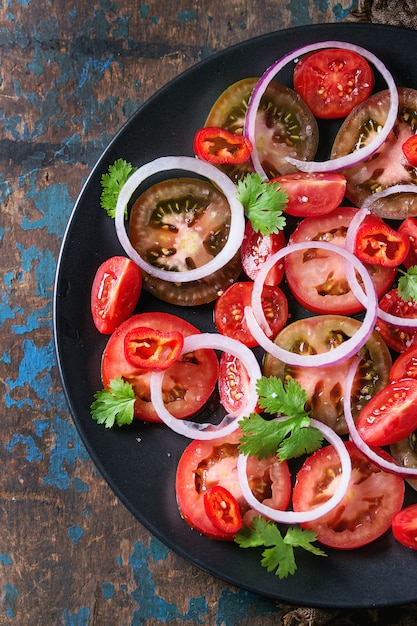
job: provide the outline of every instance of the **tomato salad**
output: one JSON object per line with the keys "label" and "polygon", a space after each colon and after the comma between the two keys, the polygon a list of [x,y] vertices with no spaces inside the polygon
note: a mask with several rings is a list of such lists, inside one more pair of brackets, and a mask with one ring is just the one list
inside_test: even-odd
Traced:
{"label": "tomato salad", "polygon": [[[343,42],[321,42],[290,52],[257,77],[249,77],[230,86],[219,97],[189,144],[195,157],[161,157],[138,168],[119,158],[102,178],[102,205],[115,220],[116,232],[127,256],[109,259],[98,269],[91,296],[92,315],[98,331],[110,335],[103,356],[101,370],[104,389],[96,393],[91,409],[93,418],[107,427],[132,423],[133,418],[163,423],[192,440],[179,461],[175,484],[179,513],[190,526],[213,540],[235,541],[242,547],[265,546],[263,564],[282,578],[295,572],[294,548],[301,547],[319,556],[324,554],[315,542],[337,549],[356,549],[380,537],[392,527],[395,538],[408,547],[417,548],[417,505],[404,510],[405,478],[411,487],[417,487],[417,195],[416,135],[417,131],[417,91],[396,86],[388,68],[368,50]],[[143,289],[176,306],[211,306],[217,333],[205,333],[173,314],[140,312],[140,293]],[[319,120],[342,120],[327,161],[314,161],[319,143]],[[217,384],[223,414],[220,423],[201,423],[198,412],[212,399]],[[137,195],[137,188],[153,174],[165,172],[165,179]],[[293,85],[278,83],[280,69],[294,63]],[[386,81],[387,90],[374,93],[375,71]],[[129,233],[124,225],[129,214]]]}

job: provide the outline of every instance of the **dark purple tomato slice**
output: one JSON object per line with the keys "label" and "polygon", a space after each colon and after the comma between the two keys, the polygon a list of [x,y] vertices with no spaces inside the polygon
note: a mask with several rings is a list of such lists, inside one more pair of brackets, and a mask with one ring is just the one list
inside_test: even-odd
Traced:
{"label": "dark purple tomato slice", "polygon": [[[347,180],[346,197],[357,206],[361,206],[365,199],[372,194],[397,184],[417,184],[417,168],[412,166],[405,157],[402,150],[403,143],[417,131],[417,90],[406,88],[399,88],[399,109],[396,122],[386,141],[369,159],[343,171]],[[389,91],[387,90],[373,95],[353,109],[341,126],[333,144],[331,155],[334,158],[352,153],[359,148],[368,144],[379,133],[385,122],[389,106]],[[417,215],[417,195],[412,193],[402,193],[380,199],[372,205],[372,211],[383,218],[404,219],[409,216]]]}
{"label": "dark purple tomato slice", "polygon": [[[267,353],[264,361],[263,372],[265,376],[275,376],[285,381],[290,377],[296,380],[307,393],[307,407],[311,412],[311,416],[331,426],[336,432],[343,434],[348,431],[344,416],[343,402],[345,382],[351,359],[346,360],[336,366],[314,367],[290,366]],[[352,337],[359,328],[361,323],[353,318],[341,315],[320,315],[298,320],[288,325],[279,332],[274,341],[281,347],[289,351],[300,354],[318,354],[327,352]],[[374,394],[389,383],[389,373],[392,363],[391,355],[385,343],[375,330],[360,353],[361,361],[356,374],[352,389],[352,410],[355,417]]]}
{"label": "dark purple tomato slice", "polygon": [[[230,229],[230,208],[226,197],[209,182],[195,178],[174,178],[155,184],[145,191],[135,202],[131,210],[129,235],[133,246],[146,261],[156,267],[172,271],[185,271],[204,265],[217,255],[226,243]],[[143,287],[160,299],[174,305],[193,306],[213,301],[232,283],[236,280],[241,270],[240,249],[235,257],[221,269],[206,278],[196,281],[178,283],[165,281],[145,273],[143,275]]]}
{"label": "dark purple tomato slice", "polygon": [[[318,129],[316,119],[296,91],[272,80],[261,100],[256,119],[256,145],[262,165],[269,178],[295,171],[295,168],[286,161],[286,157],[291,156],[299,159],[310,160],[314,158],[318,144]],[[205,122],[205,126],[220,126],[234,133],[242,133],[250,96],[259,78],[247,78],[233,84],[224,91],[215,102]],[[218,166],[233,179],[237,180],[253,170],[249,161],[241,165]]]}

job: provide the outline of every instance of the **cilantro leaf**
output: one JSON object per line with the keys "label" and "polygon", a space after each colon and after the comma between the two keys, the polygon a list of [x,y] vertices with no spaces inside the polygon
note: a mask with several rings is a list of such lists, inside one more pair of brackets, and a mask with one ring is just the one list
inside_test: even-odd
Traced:
{"label": "cilantro leaf", "polygon": [[281,379],[274,376],[263,377],[257,381],[257,390],[259,397],[259,403],[260,407],[270,414],[275,414],[279,413],[293,417],[303,417],[307,414],[305,408],[305,404],[308,398],[306,391],[293,378],[289,378],[285,385]]}
{"label": "cilantro leaf", "polygon": [[302,548],[318,556],[327,556],[321,549],[311,545],[316,539],[316,534],[312,531],[308,529],[304,530],[300,527],[289,527],[284,537],[275,523],[262,517],[255,517],[252,522],[252,527],[245,527],[235,536],[235,541],[241,548],[259,547],[263,547],[267,548],[262,552],[262,558],[261,563],[269,572],[274,571],[280,579],[286,578],[289,574],[294,574],[297,568],[295,560],[294,548]]}
{"label": "cilantro leaf", "polygon": [[102,174],[101,181],[102,191],[100,199],[101,208],[104,208],[109,216],[114,218],[117,201],[120,191],[128,179],[137,169],[129,163],[120,157],[113,164],[109,166],[107,173]]}
{"label": "cilantro leaf", "polygon": [[245,215],[250,221],[255,231],[265,235],[276,233],[284,228],[286,221],[282,213],[286,206],[288,197],[286,191],[280,187],[280,183],[264,182],[258,173],[249,173],[243,179],[238,181],[237,186],[237,197],[243,206],[245,211]]}
{"label": "cilantro leaf", "polygon": [[258,381],[257,386],[259,397],[259,405],[267,412],[271,414],[281,414],[289,417],[282,421],[265,420],[261,415],[254,413],[239,422],[242,432],[239,449],[243,454],[256,456],[260,459],[276,454],[281,461],[291,458],[296,458],[306,453],[312,453],[322,445],[323,436],[319,430],[310,426],[310,420],[305,408],[307,394],[295,380],[290,378],[285,386],[280,378],[272,377],[263,377]]}
{"label": "cilantro leaf", "polygon": [[403,301],[408,302],[412,301],[417,302],[417,265],[408,268],[406,272],[399,270],[402,275],[398,281],[398,294]]}
{"label": "cilantro leaf", "polygon": [[95,400],[91,405],[91,416],[100,424],[104,424],[107,429],[113,427],[115,422],[119,427],[133,422],[134,414],[135,394],[132,385],[121,378],[115,378],[110,381],[109,388],[97,392],[94,396]]}
{"label": "cilantro leaf", "polygon": [[307,415],[302,418],[288,418],[282,421],[266,420],[256,412],[238,422],[242,432],[239,449],[243,454],[256,456],[260,459],[275,455],[282,461],[291,458],[296,458],[304,454],[313,452],[321,446],[323,437],[318,429],[310,427],[310,421]]}

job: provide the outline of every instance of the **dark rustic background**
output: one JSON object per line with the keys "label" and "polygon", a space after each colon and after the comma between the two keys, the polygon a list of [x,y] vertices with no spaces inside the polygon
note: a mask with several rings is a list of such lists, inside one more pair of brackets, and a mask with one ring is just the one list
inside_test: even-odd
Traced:
{"label": "dark rustic background", "polygon": [[355,0],[201,0],[153,0],[143,4],[131,1],[3,0],[0,4],[0,241],[2,254],[0,379],[2,404],[0,439],[0,624],[25,626],[154,625],[159,623],[216,625],[329,624],[403,624],[415,615],[413,607],[361,612],[313,611],[278,604],[220,582],[170,552],[131,516],[98,474],[81,443],[67,409],[56,369],[52,333],[52,302],[54,274],[62,236],[76,197],[93,165],[116,131],[156,90],[190,66],[217,51],[257,35],[289,27],[346,20],[356,6]]}

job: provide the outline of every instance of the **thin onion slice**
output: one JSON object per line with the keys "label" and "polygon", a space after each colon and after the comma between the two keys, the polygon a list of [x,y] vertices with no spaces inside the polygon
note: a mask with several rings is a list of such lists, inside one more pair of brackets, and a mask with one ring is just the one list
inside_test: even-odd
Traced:
{"label": "thin onion slice", "polygon": [[[308,367],[318,367],[334,365],[356,354],[359,349],[366,343],[373,331],[377,316],[377,308],[378,302],[374,284],[365,266],[350,252],[344,248],[327,242],[315,241],[307,241],[288,245],[270,256],[263,265],[254,282],[252,297],[252,307],[245,307],[245,319],[251,333],[258,343],[269,353],[274,357],[290,365]],[[312,355],[297,354],[282,348],[276,344],[265,334],[264,329],[266,322],[263,312],[261,301],[261,296],[264,282],[270,268],[282,258],[291,253],[311,248],[320,249],[339,254],[356,268],[362,279],[365,289],[367,306],[364,318],[360,328],[353,336],[329,352]]]}
{"label": "thin onion slice", "polygon": [[[368,198],[352,219],[350,223],[346,235],[345,248],[354,255],[356,233],[361,223],[371,212],[370,207],[374,201],[380,198],[405,190],[409,192],[411,187],[414,187],[413,193],[417,193],[417,187],[410,185],[397,185],[374,194],[372,199]],[[378,306],[377,311],[377,318],[387,323],[400,327],[413,328],[417,328],[417,318],[407,318],[394,315],[385,311]],[[346,278],[353,293],[359,302],[366,308],[368,305],[368,299],[358,282],[352,265],[345,262],[345,270]]]}
{"label": "thin onion slice", "polygon": [[245,404],[238,413],[225,415],[220,424],[216,425],[209,423],[201,423],[185,420],[180,420],[174,417],[166,408],[162,398],[162,383],[165,371],[154,371],[151,376],[150,381],[151,400],[159,418],[175,432],[192,439],[210,440],[216,438],[225,436],[237,429],[239,420],[255,411],[258,399],[256,387],[257,382],[261,377],[260,367],[252,351],[240,342],[232,338],[214,333],[198,333],[184,338],[184,343],[182,354],[201,349],[214,349],[229,353],[233,355],[240,360],[250,376],[249,388]]}
{"label": "thin onion slice", "polygon": [[361,206],[362,209],[368,209],[372,212],[372,204],[382,198],[392,195],[402,193],[408,193],[417,194],[417,185],[413,184],[396,184],[379,191],[373,193],[366,197]]}
{"label": "thin onion slice", "polygon": [[[229,177],[214,166],[208,163],[192,157],[182,156],[159,157],[151,162],[144,164],[130,176],[120,192],[118,197],[115,214],[115,225],[118,238],[127,255],[146,273],[162,280],[179,283],[202,279],[221,269],[235,256],[239,249],[243,238],[245,225],[244,210],[236,195],[236,187]],[[176,272],[155,267],[143,259],[132,245],[127,234],[124,221],[125,209],[132,195],[140,184],[151,176],[168,170],[183,170],[197,174],[210,180],[219,188],[229,202],[231,214],[231,219],[229,235],[226,243],[217,255],[203,266],[185,271]]]}
{"label": "thin onion slice", "polygon": [[351,393],[356,371],[360,362],[359,358],[353,359],[345,381],[344,406],[344,413],[349,432],[350,439],[357,447],[361,452],[365,454],[368,458],[382,469],[388,472],[393,473],[405,478],[413,478],[417,477],[417,468],[413,468],[400,466],[394,461],[392,462],[382,457],[362,439],[356,427],[351,408]]}
{"label": "thin onion slice", "polygon": [[[302,512],[278,510],[272,508],[258,501],[253,494],[249,486],[246,469],[248,457],[242,454],[239,455],[237,464],[239,484],[244,498],[253,509],[268,518],[278,523],[290,524],[290,525],[308,522],[315,520],[327,514],[341,502],[347,491],[351,475],[351,462],[349,454],[343,441],[331,428],[319,421],[311,418],[310,421],[311,426],[320,430],[328,442],[334,447],[340,458],[342,470],[339,483],[335,492],[327,502],[311,510]],[[288,418],[284,417],[276,421],[283,421]]]}
{"label": "thin onion slice", "polygon": [[[345,249],[354,255],[355,247],[355,243],[357,231],[360,225],[370,212],[367,207],[363,207],[358,210],[352,219],[347,229],[345,241]],[[366,295],[359,284],[356,277],[354,266],[345,260],[344,267],[347,281],[352,292],[365,309],[368,303]]]}
{"label": "thin onion slice", "polygon": [[[386,121],[380,133],[376,135],[370,142],[353,153],[340,157],[319,162],[313,161],[304,161],[287,156],[287,161],[302,171],[309,172],[318,172],[339,171],[357,164],[370,156],[384,143],[393,127],[397,116],[399,99],[396,85],[392,75],[379,58],[364,48],[350,43],[330,40],[307,45],[294,50],[278,60],[265,71],[255,87],[250,99],[245,122],[245,134],[256,148],[255,124],[257,112],[262,98],[270,82],[280,70],[290,62],[297,59],[305,54],[326,48],[338,48],[351,50],[365,57],[380,72],[387,84],[390,94],[390,105]],[[255,147],[251,156],[253,167],[266,181],[268,178],[260,162],[259,156]]]}

